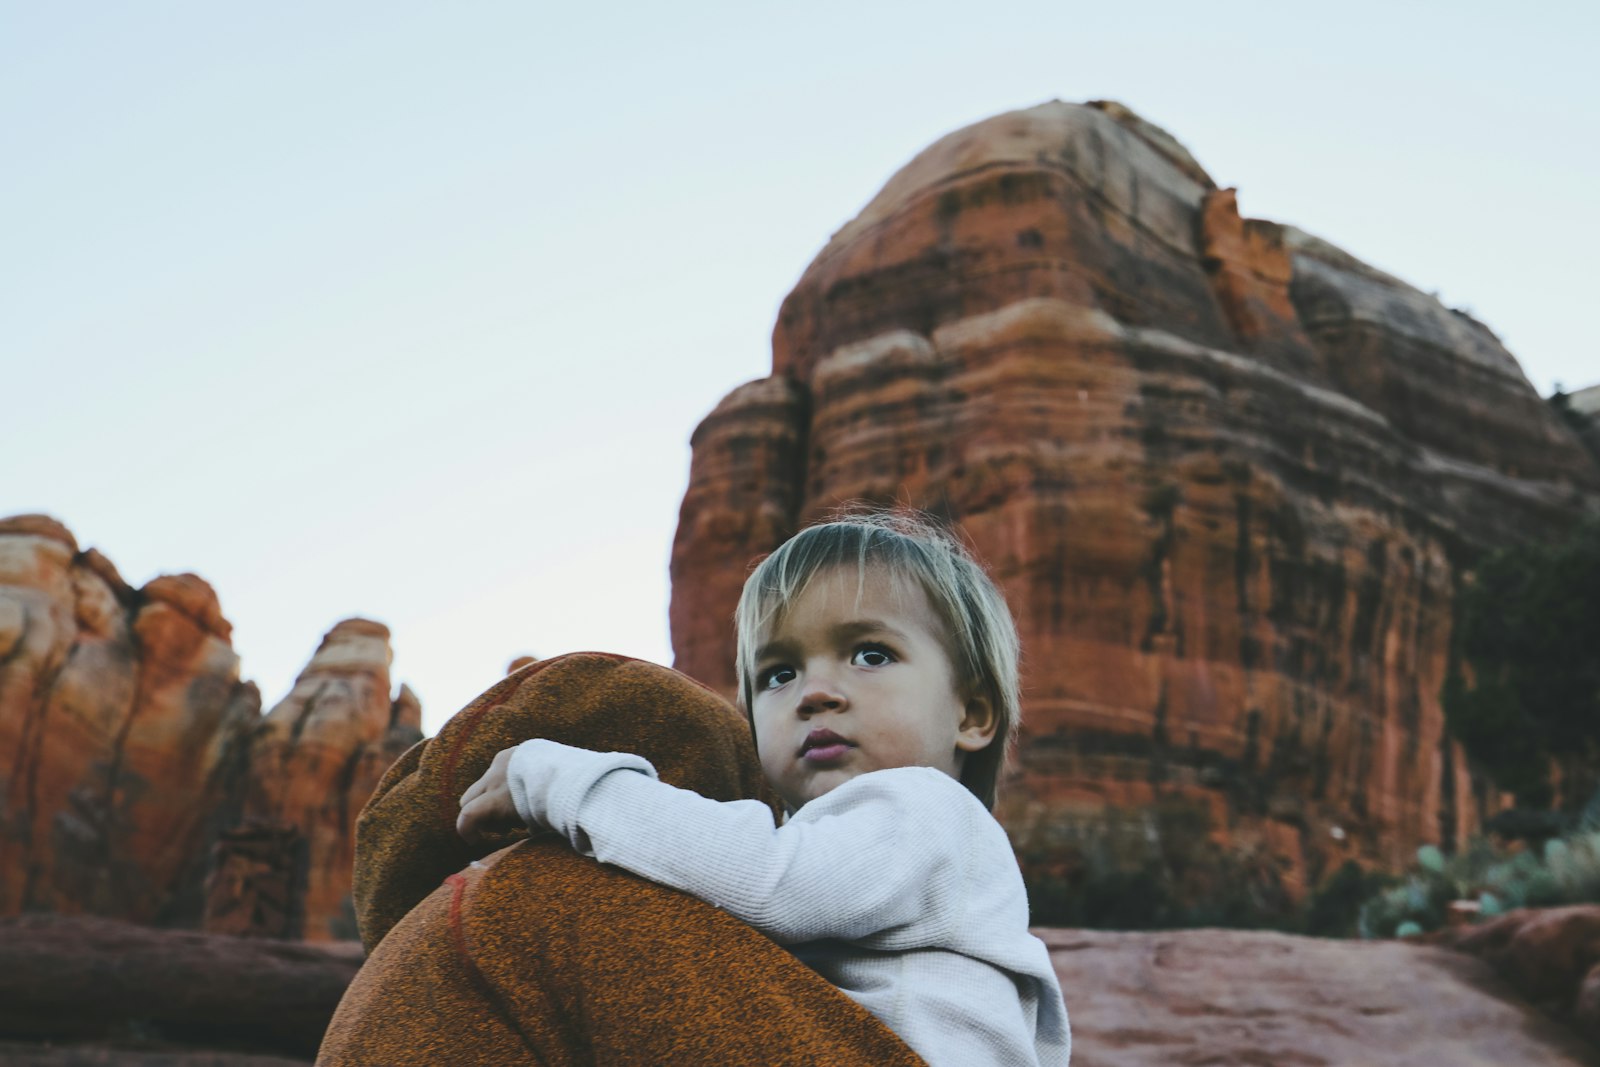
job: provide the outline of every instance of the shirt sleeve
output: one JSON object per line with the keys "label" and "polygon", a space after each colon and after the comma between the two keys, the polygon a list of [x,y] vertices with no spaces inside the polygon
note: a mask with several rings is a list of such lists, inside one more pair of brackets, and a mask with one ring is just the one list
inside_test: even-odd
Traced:
{"label": "shirt sleeve", "polygon": [[946,943],[968,889],[973,817],[992,818],[966,789],[949,776],[928,768],[900,768],[863,774],[808,804],[779,827],[767,806],[757,801],[718,802],[658,781],[649,762],[630,754],[588,752],[541,739],[520,744],[508,766],[508,784],[523,820],[559,831],[582,853],[703,899],[786,944],[835,937],[891,952]]}

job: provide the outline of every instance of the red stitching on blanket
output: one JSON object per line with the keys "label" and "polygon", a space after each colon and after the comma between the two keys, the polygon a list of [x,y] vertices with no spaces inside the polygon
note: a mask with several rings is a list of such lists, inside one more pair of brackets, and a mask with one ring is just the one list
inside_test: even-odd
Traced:
{"label": "red stitching on blanket", "polygon": [[478,967],[469,949],[462,919],[463,903],[469,884],[466,877],[459,872],[446,878],[444,884],[452,886],[452,895],[449,911],[449,924],[454,951],[469,980],[476,990],[520,1039],[529,1053],[542,1062],[532,1041],[498,991]]}

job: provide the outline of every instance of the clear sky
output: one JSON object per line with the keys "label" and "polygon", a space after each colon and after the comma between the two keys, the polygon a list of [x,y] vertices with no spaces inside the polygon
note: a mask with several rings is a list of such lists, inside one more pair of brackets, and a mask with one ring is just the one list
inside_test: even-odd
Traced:
{"label": "clear sky", "polygon": [[1499,333],[1541,393],[1600,382],[1594,319],[1600,203],[1600,4],[1586,3],[1091,3],[556,4],[536,2],[0,3],[0,515],[43,510],[107,554],[136,586],[163,572],[195,571],[216,586],[247,676],[274,705],[332,623],[351,614],[380,619],[394,630],[395,676],[419,691],[430,732],[523,654],[601,647],[670,663],[667,563],[695,425],[733,386],[767,373],[775,310],[813,255],[916,151],[963,124],[1048,100],[1117,99],[1174,133],[1250,215],[1294,223],[1474,314]]}

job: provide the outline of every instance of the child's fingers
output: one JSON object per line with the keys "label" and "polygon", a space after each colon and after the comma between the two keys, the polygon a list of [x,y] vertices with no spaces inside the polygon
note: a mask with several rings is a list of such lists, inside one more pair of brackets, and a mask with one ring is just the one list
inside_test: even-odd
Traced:
{"label": "child's fingers", "polygon": [[459,835],[471,842],[495,830],[519,825],[520,821],[510,794],[507,771],[514,749],[506,749],[497,754],[484,774],[460,796],[456,828]]}
{"label": "child's fingers", "polygon": [[457,820],[456,827],[458,835],[469,841],[475,841],[479,833],[479,824],[481,820],[481,805],[474,803],[464,803]]}
{"label": "child's fingers", "polygon": [[486,834],[515,825],[517,821],[514,808],[509,804],[509,793],[504,796],[485,794],[476,798],[462,809],[458,815],[456,826],[458,834],[469,841],[477,840]]}
{"label": "child's fingers", "polygon": [[514,749],[506,749],[496,754],[489,767],[481,777],[468,787],[459,799],[458,806],[463,808],[492,787],[504,782],[506,778],[506,769]]}
{"label": "child's fingers", "polygon": [[463,805],[457,817],[456,828],[459,835],[468,840],[475,841],[491,833],[512,829],[522,825],[509,789],[503,780],[496,784],[491,784]]}

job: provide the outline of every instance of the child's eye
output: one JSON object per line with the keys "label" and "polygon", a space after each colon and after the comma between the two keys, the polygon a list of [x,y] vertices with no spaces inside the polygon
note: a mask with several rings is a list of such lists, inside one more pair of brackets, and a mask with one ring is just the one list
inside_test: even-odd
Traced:
{"label": "child's eye", "polygon": [[757,673],[757,689],[775,689],[794,679],[795,671],[790,667],[783,664],[764,668]]}
{"label": "child's eye", "polygon": [[895,661],[894,655],[886,648],[876,645],[866,645],[857,649],[852,656],[852,664],[857,666],[878,667],[886,665]]}

